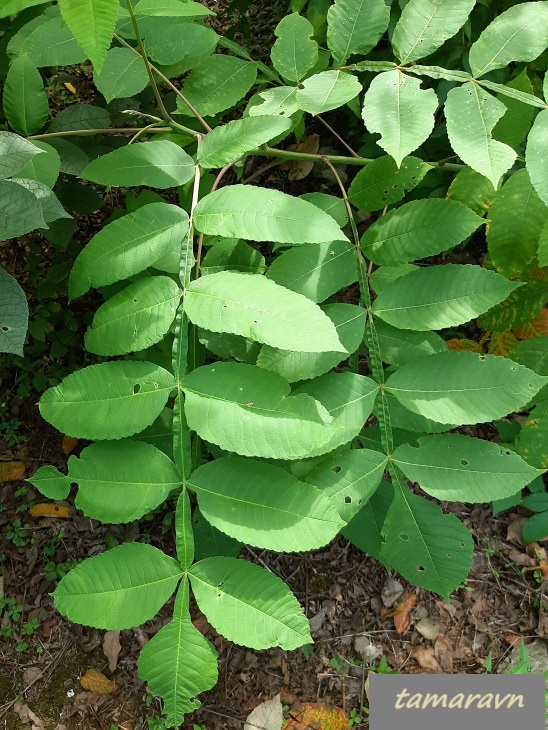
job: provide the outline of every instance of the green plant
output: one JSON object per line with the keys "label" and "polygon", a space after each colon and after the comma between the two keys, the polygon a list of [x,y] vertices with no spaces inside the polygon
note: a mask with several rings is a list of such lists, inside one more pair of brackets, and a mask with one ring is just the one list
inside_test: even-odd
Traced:
{"label": "green plant", "polygon": [[23,547],[27,545],[29,541],[25,529],[20,519],[15,519],[8,527],[5,534],[7,540],[11,541],[16,547]]}
{"label": "green plant", "polygon": [[[175,558],[144,542],[121,544],[79,564],[61,580],[54,594],[57,609],[73,621],[107,629],[125,629],[151,619],[177,590],[172,619],[142,650],[137,669],[152,691],[163,698],[168,727],[178,726],[217,679],[216,651],[190,622],[189,589],[212,626],[231,641],[257,649],[279,646],[287,650],[310,644],[309,626],[294,596],[273,573],[237,557],[242,543],[282,552],[321,548],[339,533],[410,581],[446,597],[467,578],[474,544],[465,526],[433,500],[481,502],[513,496],[547,467],[545,452],[521,441],[517,451],[451,430],[485,422],[534,404],[535,439],[547,434],[545,362],[449,350],[445,339],[467,333],[464,324],[512,300],[531,268],[548,263],[547,82],[538,73],[546,69],[548,3],[457,0],[414,0],[389,6],[382,0],[336,0],[322,19],[291,13],[279,23],[269,65],[251,59],[245,48],[215,33],[202,19],[213,13],[192,0],[89,1],[84,9],[67,0],[54,5],[33,0],[10,0],[2,15],[38,5],[15,18],[6,47],[10,60],[4,91],[4,113],[13,132],[0,132],[5,191],[18,215],[4,218],[2,236],[24,235],[49,223],[62,225],[63,210],[53,192],[57,167],[99,187],[155,189],[131,195],[78,254],[67,283],[71,302],[97,288],[104,298],[85,336],[86,351],[106,360],[75,371],[41,396],[41,416],[65,434],[94,442],[68,462],[68,475],[44,466],[29,481],[49,499],[67,499],[71,483],[79,485],[75,503],[88,517],[108,523],[136,521],[175,494]],[[47,115],[40,69],[90,59],[103,104],[68,106],[42,134]],[[244,183],[242,161],[250,156],[325,166],[331,190],[297,196]],[[340,113],[364,143],[358,154],[337,130],[334,137],[349,155],[313,154],[278,147],[292,136],[298,141],[330,112]],[[490,267],[430,259],[483,236],[486,209],[493,210],[487,237]],[[13,279],[4,277],[15,305],[0,345],[20,353],[25,335],[26,303]],[[130,97],[130,109],[148,123],[142,127],[110,127],[113,102]],[[17,182],[18,173],[49,178],[42,186]],[[359,168],[347,189],[340,165]],[[361,232],[359,211],[379,215]],[[520,238],[519,254],[507,232],[510,225]],[[418,483],[428,498],[411,491],[408,483]],[[188,73],[181,88],[169,79]],[[515,210],[520,209],[522,229],[514,227]]]}

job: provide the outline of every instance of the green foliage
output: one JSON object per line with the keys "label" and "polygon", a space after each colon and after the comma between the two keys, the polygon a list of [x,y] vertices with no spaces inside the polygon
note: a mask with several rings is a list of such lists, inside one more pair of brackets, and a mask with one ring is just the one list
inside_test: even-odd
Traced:
{"label": "green foliage", "polygon": [[[275,551],[306,551],[324,546],[339,533],[412,583],[447,597],[465,580],[472,561],[472,538],[463,524],[433,501],[518,501],[521,488],[530,485],[525,502],[535,513],[526,534],[534,540],[547,528],[545,504],[531,485],[548,465],[546,336],[518,342],[505,357],[452,349],[475,335],[475,324],[502,337],[540,314],[548,288],[537,268],[548,262],[548,131],[546,93],[547,1],[516,3],[496,16],[471,0],[335,0],[293,4],[276,29],[268,65],[207,25],[211,10],[189,0],[127,0],[61,0],[57,3],[10,0],[0,15],[35,9],[15,17],[5,35],[3,129],[0,133],[0,239],[21,238],[40,268],[36,231],[42,232],[63,260],[43,286],[68,292],[70,308],[58,305],[60,326],[72,326],[72,339],[52,344],[81,353],[73,309],[86,310],[85,355],[65,378],[43,378],[40,412],[59,432],[93,442],[69,460],[68,475],[45,465],[28,479],[46,498],[66,500],[74,483],[76,508],[92,519],[114,524],[138,520],[167,501],[174,508],[175,558],[147,544],[125,543],[80,563],[65,575],[53,565],[56,607],[72,621],[115,631],[151,620],[179,585],[172,618],[142,650],[138,673],[164,701],[167,726],[179,726],[217,679],[216,652],[191,623],[189,590],[213,627],[226,638],[248,647],[293,649],[311,643],[308,623],[294,595],[274,574],[238,556],[243,543]],[[50,321],[32,301],[28,358],[22,358],[32,287],[0,270],[0,346],[28,370],[49,343]],[[80,98],[49,118],[48,104],[61,67],[90,61],[97,94],[92,103]],[[518,409],[524,412],[511,448],[450,431],[504,417]],[[245,165],[253,156],[292,166],[284,190],[249,184],[266,170]],[[341,154],[314,138],[323,120]],[[20,522],[11,526],[8,539],[25,544],[27,536]],[[313,175],[304,189],[289,183]],[[86,216],[84,232],[71,237]]]}

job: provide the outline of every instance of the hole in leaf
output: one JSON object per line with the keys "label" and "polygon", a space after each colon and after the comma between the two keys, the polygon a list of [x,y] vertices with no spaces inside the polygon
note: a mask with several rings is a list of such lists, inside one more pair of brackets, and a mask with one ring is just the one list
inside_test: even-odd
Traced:
{"label": "hole in leaf", "polygon": [[399,536],[401,540],[406,542],[407,541],[409,540],[409,536],[405,533],[400,533],[400,536]]}
{"label": "hole in leaf", "polygon": [[449,552],[447,555],[448,558],[451,558],[452,556]]}
{"label": "hole in leaf", "polygon": [[137,394],[140,392],[141,386],[141,385],[137,383],[133,387],[133,394]]}
{"label": "hole in leaf", "polygon": [[221,598],[222,594],[220,593],[218,593],[217,596],[217,598]]}
{"label": "hole in leaf", "polygon": [[461,465],[465,466],[468,465],[469,462],[467,460],[463,459],[461,459]]}
{"label": "hole in leaf", "polygon": [[332,472],[335,473],[340,473],[342,469],[342,467],[338,465],[332,468]]}
{"label": "hole in leaf", "polygon": [[352,498],[350,496],[346,496],[344,500],[345,504],[351,504],[352,502]]}
{"label": "hole in leaf", "polygon": [[485,361],[486,358],[484,354],[480,354],[479,357],[479,361]]}
{"label": "hole in leaf", "polygon": [[5,325],[1,327],[2,331],[7,332],[11,329],[7,326]]}
{"label": "hole in leaf", "polygon": [[462,541],[460,544],[461,549],[462,548],[466,547],[465,546],[465,545]]}
{"label": "hole in leaf", "polygon": [[360,499],[357,503],[358,506],[361,506],[363,501],[361,500]]}
{"label": "hole in leaf", "polygon": [[425,572],[425,568],[424,567],[419,565],[418,567],[417,565],[417,572]]}
{"label": "hole in leaf", "polygon": [[511,452],[507,450],[505,453],[507,454],[505,455],[511,455]]}

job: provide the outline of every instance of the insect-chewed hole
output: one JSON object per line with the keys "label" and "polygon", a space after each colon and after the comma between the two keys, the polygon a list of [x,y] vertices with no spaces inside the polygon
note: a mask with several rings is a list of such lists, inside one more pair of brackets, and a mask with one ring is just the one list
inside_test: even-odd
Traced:
{"label": "insect-chewed hole", "polygon": [[340,473],[342,469],[342,467],[338,465],[337,465],[332,468],[332,472],[338,474],[336,473]]}
{"label": "insect-chewed hole", "polygon": [[453,557],[452,556],[451,553],[448,553],[447,556],[449,558]]}
{"label": "insect-chewed hole", "polygon": [[461,465],[465,466],[468,465],[469,462],[467,460],[463,459],[461,459]]}
{"label": "insect-chewed hole", "polygon": [[139,393],[141,389],[141,385],[138,383],[133,385],[133,393],[134,395]]}
{"label": "insect-chewed hole", "polygon": [[417,572],[425,572],[425,568],[424,567],[419,565],[418,567],[417,565]]}
{"label": "insect-chewed hole", "polygon": [[351,504],[352,502],[352,498],[350,496],[346,496],[344,499],[345,504]]}
{"label": "insect-chewed hole", "polygon": [[10,330],[10,329],[11,328],[6,325],[5,325],[1,327],[2,331],[7,332]]}
{"label": "insect-chewed hole", "polygon": [[405,533],[401,532],[399,537],[400,537],[401,540],[406,542],[409,540],[409,536]]}

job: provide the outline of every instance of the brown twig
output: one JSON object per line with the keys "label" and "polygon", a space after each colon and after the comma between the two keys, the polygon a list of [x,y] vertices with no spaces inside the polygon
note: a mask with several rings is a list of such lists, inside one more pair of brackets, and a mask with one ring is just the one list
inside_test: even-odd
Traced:
{"label": "brown twig", "polygon": [[339,141],[350,153],[355,159],[360,157],[353,149],[324,119],[319,114],[315,116]]}

